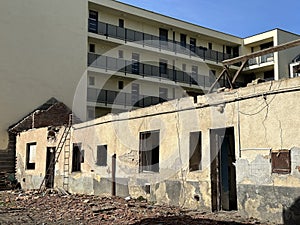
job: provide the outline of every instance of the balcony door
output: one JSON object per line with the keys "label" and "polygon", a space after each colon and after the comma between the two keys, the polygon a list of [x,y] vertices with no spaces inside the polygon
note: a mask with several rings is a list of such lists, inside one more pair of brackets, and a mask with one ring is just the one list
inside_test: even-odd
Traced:
{"label": "balcony door", "polygon": [[132,53],[132,74],[139,74],[139,70],[140,64],[139,65],[140,58],[139,54],[135,53]]}
{"label": "balcony door", "polygon": [[134,106],[138,106],[139,97],[140,91],[139,84],[133,83],[132,84],[132,88],[131,95],[132,105]]}
{"label": "balcony door", "polygon": [[89,22],[88,26],[89,32],[97,33],[98,31],[98,12],[96,11],[90,10],[89,13]]}

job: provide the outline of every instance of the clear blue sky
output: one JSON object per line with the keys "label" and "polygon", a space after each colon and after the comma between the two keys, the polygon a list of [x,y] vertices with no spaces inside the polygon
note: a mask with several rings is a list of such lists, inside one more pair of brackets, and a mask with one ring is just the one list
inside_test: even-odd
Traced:
{"label": "clear blue sky", "polygon": [[271,0],[232,0],[228,1],[212,0],[132,0],[120,0],[119,1],[132,5],[179,19],[216,30],[220,31],[241,37],[245,37],[276,28],[278,28],[292,32],[300,35],[300,0],[287,0],[283,1]]}

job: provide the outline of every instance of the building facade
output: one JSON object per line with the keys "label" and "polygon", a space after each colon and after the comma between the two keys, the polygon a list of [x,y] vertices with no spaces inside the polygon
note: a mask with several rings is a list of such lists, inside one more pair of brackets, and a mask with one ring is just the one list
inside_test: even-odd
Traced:
{"label": "building facade", "polygon": [[[110,112],[126,111],[159,103],[167,100],[179,98],[183,96],[194,96],[205,93],[222,69],[222,60],[280,44],[291,40],[298,39],[299,35],[277,29],[245,38],[238,37],[182,21],[112,0],[66,1],[64,6],[57,0],[48,4],[31,0],[24,6],[13,0],[8,2],[1,2],[1,26],[4,34],[1,43],[1,69],[2,81],[0,85],[1,95],[6,97],[0,100],[4,110],[1,112],[0,131],[0,149],[6,149],[8,141],[7,127],[21,118],[34,107],[52,97],[62,100],[84,120],[104,115]],[[288,66],[299,53],[299,48],[294,48],[280,53],[276,53],[250,60],[249,64],[238,81],[238,86],[243,86],[255,78],[278,79],[289,76]],[[239,68],[232,65],[229,70],[233,73]],[[72,5],[72,10],[63,10]],[[23,79],[32,81],[24,84]],[[221,81],[219,86],[223,86],[225,81]],[[38,65],[38,69],[31,65]]]}
{"label": "building facade", "polygon": [[[111,194],[113,189],[118,196],[144,197],[151,201],[172,205],[177,205],[193,209],[218,211],[223,210],[238,210],[246,216],[250,216],[279,223],[286,218],[297,218],[297,213],[293,206],[300,195],[299,150],[298,126],[299,120],[296,114],[288,112],[299,109],[300,79],[294,78],[268,82],[227,92],[210,94],[198,97],[196,103],[192,97],[182,98],[157,105],[115,115],[111,114],[94,120],[74,125],[70,135],[70,142],[62,150],[68,152],[68,189],[71,193],[100,194]],[[47,126],[22,132],[17,137],[16,143],[17,155],[17,175],[24,189],[39,189],[46,174],[48,150],[57,146],[64,129],[59,129],[56,141],[47,139],[48,130]],[[54,180],[50,187],[62,188],[64,183],[64,170],[67,162],[63,151],[52,172]],[[30,159],[30,142],[35,144],[36,159],[34,168],[26,166]]]}

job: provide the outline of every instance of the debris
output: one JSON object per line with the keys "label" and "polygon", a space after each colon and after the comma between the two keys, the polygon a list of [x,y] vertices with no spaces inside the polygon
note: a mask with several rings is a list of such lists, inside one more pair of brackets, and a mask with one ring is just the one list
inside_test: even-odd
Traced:
{"label": "debris", "polygon": [[[28,192],[23,193],[15,192],[0,192],[0,224],[130,224],[135,225],[139,224],[143,225],[148,224],[192,224],[210,225],[233,224],[238,225],[263,224],[253,218],[247,219],[243,218],[236,212],[223,212],[217,213],[205,212],[201,212],[194,210],[187,210],[177,207],[148,203],[145,198],[141,197],[137,199],[129,198],[112,197],[108,196],[77,195],[68,194],[61,197],[61,191],[57,190],[47,191],[48,195],[44,195],[40,193]],[[5,203],[6,199],[10,199],[9,203]]]}

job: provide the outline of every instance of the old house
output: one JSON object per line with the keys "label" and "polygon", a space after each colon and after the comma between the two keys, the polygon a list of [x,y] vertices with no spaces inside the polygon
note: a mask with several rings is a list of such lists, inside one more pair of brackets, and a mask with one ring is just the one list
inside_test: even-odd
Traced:
{"label": "old house", "polygon": [[[238,210],[246,215],[276,222],[282,221],[282,213],[293,213],[289,208],[300,195],[300,146],[298,130],[300,123],[297,113],[300,109],[299,101],[300,95],[300,77],[267,82],[243,88],[200,96],[195,100],[190,97],[174,100],[146,108],[119,114],[112,114],[90,121],[73,125],[69,141],[63,149],[52,173],[54,178],[53,187],[67,187],[70,193],[101,194],[116,194],[120,196],[142,196],[152,201],[201,210]],[[45,126],[40,128],[27,130],[17,135],[17,176],[22,182],[22,187],[30,189],[38,189],[46,175],[48,152],[60,143],[58,139],[64,134],[60,128],[56,141],[49,141],[48,133],[49,128]],[[31,149],[35,149],[35,161],[31,161],[30,154]],[[67,181],[63,178],[67,176]]]}

